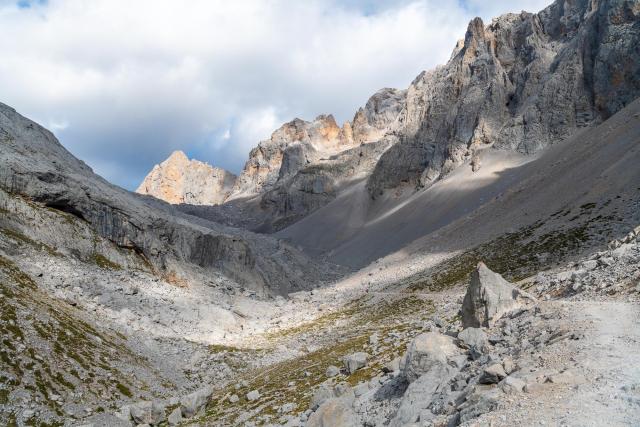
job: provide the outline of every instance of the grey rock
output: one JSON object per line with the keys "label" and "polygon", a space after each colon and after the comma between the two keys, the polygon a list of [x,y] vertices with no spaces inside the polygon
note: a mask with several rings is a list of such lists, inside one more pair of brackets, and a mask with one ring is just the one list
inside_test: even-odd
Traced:
{"label": "grey rock", "polygon": [[404,365],[403,374],[409,382],[413,382],[422,375],[428,372],[433,368],[440,365],[447,365],[450,359],[460,355],[460,351],[454,343],[454,338],[439,333],[431,332],[418,335],[409,345],[406,356],[406,361]]}
{"label": "grey rock", "polygon": [[344,357],[343,360],[344,365],[348,373],[351,374],[363,367],[366,366],[368,354],[363,352],[358,352]]}
{"label": "grey rock", "polygon": [[335,367],[337,366],[330,365],[326,370],[325,375],[330,378],[333,377],[337,376],[340,372],[339,368]]}
{"label": "grey rock", "polygon": [[93,427],[131,427],[131,418],[124,420],[117,416],[109,414],[101,413],[102,414],[97,414],[90,417],[85,420],[86,425]]}
{"label": "grey rock", "polygon": [[254,401],[260,398],[260,394],[258,390],[253,390],[248,393],[247,392],[246,399],[249,401]]}
{"label": "grey rock", "polygon": [[506,394],[510,394],[522,392],[524,390],[526,383],[521,379],[510,376],[508,376],[501,381],[500,380],[499,386]]}
{"label": "grey rock", "polygon": [[333,398],[326,401],[308,418],[306,426],[309,427],[354,427],[359,425],[357,417],[350,405],[349,405],[342,399]]}
{"label": "grey rock", "polygon": [[400,371],[400,363],[401,357],[397,357],[386,363],[383,367],[383,372],[388,373],[396,373]]}
{"label": "grey rock", "polygon": [[489,327],[504,315],[520,307],[526,302],[533,302],[535,298],[510,284],[500,275],[490,270],[484,263],[480,262],[472,275],[462,306],[462,319],[463,327]]}
{"label": "grey rock", "polygon": [[369,383],[364,382],[366,383],[357,384],[353,389],[355,397],[357,398],[363,395],[369,391]]}
{"label": "grey rock", "polygon": [[479,356],[487,351],[489,347],[488,335],[480,328],[467,328],[458,334],[458,339],[464,348],[470,349],[471,356],[476,360]]}
{"label": "grey rock", "polygon": [[427,411],[432,402],[435,395],[439,392],[446,389],[448,382],[457,374],[457,369],[446,364],[440,363],[432,365],[430,369],[418,377],[409,385],[402,398],[397,412],[390,424],[391,427],[400,427],[417,421],[419,417],[422,418],[421,413]]}
{"label": "grey rock", "polygon": [[499,363],[495,363],[484,369],[482,374],[479,379],[479,383],[484,384],[496,384],[506,377],[507,375],[504,370],[503,366]]}
{"label": "grey rock", "polygon": [[209,386],[198,390],[185,396],[180,400],[180,404],[181,412],[183,417],[188,418],[192,417],[205,408],[211,397],[213,393],[213,388]]}
{"label": "grey rock", "polygon": [[458,423],[463,423],[476,418],[481,415],[497,409],[500,401],[499,390],[495,389],[488,390],[480,388],[475,388],[473,391],[462,404],[458,407],[459,411]]}
{"label": "grey rock", "polygon": [[239,396],[236,394],[232,394],[229,398],[229,402],[232,403],[237,403],[239,400]]}
{"label": "grey rock", "polygon": [[166,419],[165,406],[159,402],[142,401],[130,406],[130,411],[132,419],[138,424],[145,424],[156,425],[161,423]]}
{"label": "grey rock", "polygon": [[168,417],[168,421],[169,425],[178,425],[183,421],[182,412],[180,407],[178,407],[173,410]]}
{"label": "grey rock", "polygon": [[317,409],[323,403],[328,400],[335,397],[334,389],[330,384],[324,383],[317,388],[312,396],[310,404],[310,409],[313,410]]}

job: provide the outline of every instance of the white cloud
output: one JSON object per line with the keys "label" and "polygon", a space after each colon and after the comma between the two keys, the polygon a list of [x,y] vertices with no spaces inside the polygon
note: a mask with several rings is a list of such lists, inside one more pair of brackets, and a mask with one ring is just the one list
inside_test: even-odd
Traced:
{"label": "white cloud", "polygon": [[486,1],[386,0],[382,2],[367,0],[249,0],[229,1],[191,0],[187,3],[176,0],[51,0],[43,5],[33,1],[31,8],[18,8],[15,3],[0,0],[0,93],[4,102],[57,131],[63,143],[107,178],[132,189],[152,165],[179,147],[199,159],[239,171],[250,148],[285,121],[297,116],[308,120],[322,113],[332,113],[343,122],[378,89],[386,86],[405,87],[420,71],[445,61],[473,15],[494,14],[526,8],[541,9],[546,0]]}

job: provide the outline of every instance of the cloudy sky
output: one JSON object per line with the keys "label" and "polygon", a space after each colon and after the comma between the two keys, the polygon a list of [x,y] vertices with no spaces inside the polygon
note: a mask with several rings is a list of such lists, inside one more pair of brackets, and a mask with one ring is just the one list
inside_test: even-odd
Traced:
{"label": "cloudy sky", "polygon": [[250,149],[283,123],[297,117],[309,120],[322,113],[332,113],[340,123],[350,118],[372,93],[383,87],[406,87],[419,72],[446,61],[457,39],[462,38],[469,20],[478,15],[487,21],[502,12],[538,11],[552,0],[96,0],[0,0],[0,100],[53,131],[65,146],[105,178],[128,189],[135,189],[148,170],[178,148],[188,155],[239,173]]}

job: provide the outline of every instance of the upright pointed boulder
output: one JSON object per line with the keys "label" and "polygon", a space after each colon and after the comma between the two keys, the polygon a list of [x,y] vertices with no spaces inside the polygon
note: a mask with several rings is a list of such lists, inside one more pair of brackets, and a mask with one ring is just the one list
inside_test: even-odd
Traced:
{"label": "upright pointed boulder", "polygon": [[499,274],[492,271],[481,261],[471,276],[470,283],[463,301],[462,310],[462,322],[464,328],[473,327],[491,327],[494,322],[506,314],[522,306],[527,302],[535,301],[534,297],[515,287],[507,281]]}

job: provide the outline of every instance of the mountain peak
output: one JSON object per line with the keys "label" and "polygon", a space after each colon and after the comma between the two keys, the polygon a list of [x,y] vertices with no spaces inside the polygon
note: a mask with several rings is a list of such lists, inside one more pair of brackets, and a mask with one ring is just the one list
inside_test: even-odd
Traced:
{"label": "mountain peak", "polygon": [[149,195],[173,204],[184,203],[198,205],[213,205],[221,203],[226,199],[236,179],[235,175],[227,171],[196,160],[190,160],[182,150],[176,150],[163,162],[155,166],[145,178],[136,191],[137,193]]}
{"label": "mountain peak", "polygon": [[171,153],[171,154],[165,161],[165,162],[169,161],[170,162],[188,162],[189,160],[188,156],[181,150],[176,150]]}

